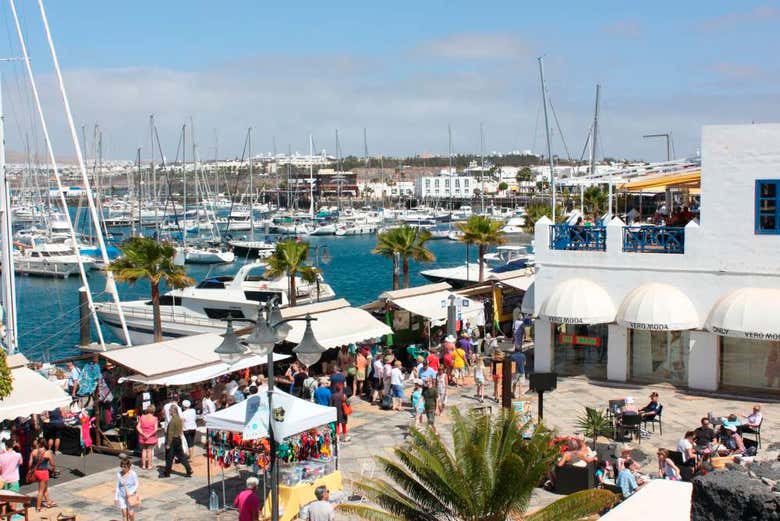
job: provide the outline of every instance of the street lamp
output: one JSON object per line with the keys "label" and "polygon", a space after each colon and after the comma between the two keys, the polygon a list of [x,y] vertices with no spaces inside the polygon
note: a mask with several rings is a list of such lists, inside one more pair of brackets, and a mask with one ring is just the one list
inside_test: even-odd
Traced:
{"label": "street lamp", "polygon": [[512,373],[512,361],[510,356],[515,350],[514,343],[505,341],[498,344],[498,349],[502,351],[504,355],[502,363],[502,387],[501,391],[502,395],[502,408],[511,409],[513,396]]}
{"label": "street lamp", "polygon": [[293,350],[304,365],[309,366],[317,362],[326,349],[318,343],[313,333],[311,323],[317,319],[308,314],[303,318],[284,319],[278,306],[277,301],[275,297],[266,303],[259,304],[257,320],[227,316],[227,329],[222,342],[215,350],[223,362],[231,365],[239,361],[248,351],[238,339],[232,326],[232,320],[254,323],[254,328],[245,341],[252,353],[259,356],[267,355],[267,381],[269,456],[271,471],[271,521],[279,521],[279,506],[277,450],[277,442],[273,433],[274,411],[272,404],[274,385],[273,349],[277,343],[284,342],[292,327],[288,322],[297,321],[306,321],[306,328],[300,343]]}

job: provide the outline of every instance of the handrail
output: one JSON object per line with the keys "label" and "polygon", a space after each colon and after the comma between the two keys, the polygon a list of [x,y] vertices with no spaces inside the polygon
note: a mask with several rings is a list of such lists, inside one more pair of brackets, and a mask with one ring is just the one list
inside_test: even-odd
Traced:
{"label": "handrail", "polygon": [[605,251],[606,251],[606,226],[574,226],[566,224],[556,224],[551,226],[550,243],[550,249],[555,250]]}
{"label": "handrail", "polygon": [[684,254],[685,232],[685,227],[651,226],[642,225],[640,226],[627,226],[623,228],[623,252],[651,253],[680,254]]}

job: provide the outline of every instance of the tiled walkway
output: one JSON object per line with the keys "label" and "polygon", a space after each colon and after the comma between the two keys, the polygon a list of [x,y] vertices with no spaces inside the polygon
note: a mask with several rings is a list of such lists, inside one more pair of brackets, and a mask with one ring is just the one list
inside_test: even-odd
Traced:
{"label": "tiled walkway", "polygon": [[[657,433],[641,443],[640,450],[650,455],[659,447],[674,447],[684,431],[696,427],[700,417],[710,411],[718,415],[749,413],[754,401],[735,398],[718,398],[688,393],[669,386],[621,386],[589,381],[583,378],[568,378],[559,380],[558,390],[544,395],[545,419],[548,425],[568,434],[577,431],[576,420],[586,406],[606,407],[608,400],[633,396],[641,407],[652,389],[659,392],[664,406],[664,434]],[[205,459],[201,456],[194,461],[195,476],[189,480],[178,474],[168,479],[159,479],[154,471],[139,471],[143,506],[136,515],[137,520],[154,520],[177,521],[210,519],[219,520],[236,520],[235,512],[209,513]],[[412,418],[408,412],[383,411],[362,401],[353,400],[354,415],[349,419],[352,441],[341,446],[341,466],[346,479],[359,479],[362,473],[370,472],[372,456],[379,454],[390,455],[393,447],[403,442]],[[32,516],[33,520],[55,520],[60,512],[77,514],[78,521],[104,521],[121,518],[119,511],[113,504],[115,471],[109,470],[62,484],[52,481],[51,496],[60,506]],[[776,459],[778,452],[774,442],[780,441],[780,403],[763,403],[765,417],[762,459]],[[477,406],[472,387],[451,391],[450,404],[461,409]],[[226,472],[227,500],[231,503],[235,493],[243,487],[243,477],[233,468]],[[541,491],[535,496],[532,506],[543,505],[556,496]],[[447,416],[439,420],[440,432],[446,432]],[[496,408],[495,402],[489,401]]]}

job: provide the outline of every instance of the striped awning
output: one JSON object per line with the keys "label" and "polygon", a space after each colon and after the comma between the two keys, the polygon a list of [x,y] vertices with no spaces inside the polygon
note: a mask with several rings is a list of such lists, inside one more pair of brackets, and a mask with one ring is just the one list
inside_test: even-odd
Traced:
{"label": "striped awning", "polygon": [[701,181],[701,170],[682,172],[660,175],[656,175],[639,178],[619,186],[619,189],[632,192],[660,192],[672,187],[683,187],[696,188],[700,187]]}

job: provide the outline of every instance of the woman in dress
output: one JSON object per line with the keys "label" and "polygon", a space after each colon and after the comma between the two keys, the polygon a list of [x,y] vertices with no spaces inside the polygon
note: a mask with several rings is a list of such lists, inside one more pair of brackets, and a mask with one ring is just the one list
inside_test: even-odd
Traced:
{"label": "woman in dress", "polygon": [[336,436],[342,435],[340,439],[343,442],[347,442],[351,440],[347,433],[347,424],[348,416],[345,414],[343,404],[348,403],[343,384],[338,383],[335,387],[334,391],[331,395],[330,401],[330,405],[336,408],[337,415]]}
{"label": "woman in dress", "polygon": [[120,464],[120,469],[117,473],[117,481],[115,493],[115,502],[122,512],[123,521],[134,521],[135,509],[138,505],[139,500],[137,494],[139,484],[137,475],[131,468],[131,461],[127,458],[122,458]]}
{"label": "woman in dress", "polygon": [[138,419],[136,429],[138,433],[138,440],[141,447],[141,470],[151,470],[154,456],[154,449],[158,442],[157,435],[159,421],[154,414],[155,410],[155,405],[149,405],[144,412]]}
{"label": "woman in dress", "polygon": [[41,437],[37,442],[37,447],[30,455],[28,469],[28,478],[31,473],[34,480],[38,482],[38,490],[36,504],[36,511],[41,512],[41,507],[50,508],[58,505],[50,499],[48,492],[48,483],[50,476],[50,469],[53,473],[56,469],[53,452],[47,448],[47,441]]}

